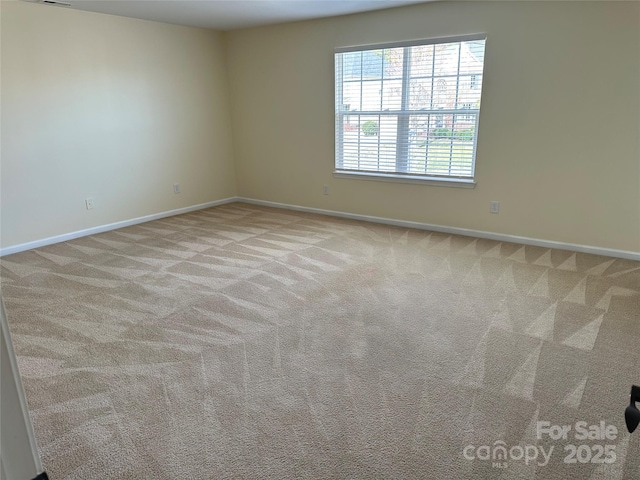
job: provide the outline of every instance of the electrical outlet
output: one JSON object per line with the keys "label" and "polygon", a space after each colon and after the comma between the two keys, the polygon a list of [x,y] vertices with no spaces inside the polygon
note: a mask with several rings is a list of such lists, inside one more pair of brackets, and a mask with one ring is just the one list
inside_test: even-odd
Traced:
{"label": "electrical outlet", "polygon": [[94,199],[92,198],[86,198],[85,203],[87,211],[88,210],[90,210],[94,208]]}
{"label": "electrical outlet", "polygon": [[329,187],[328,185],[324,185],[323,188],[323,193],[324,195],[328,195],[329,193]]}
{"label": "electrical outlet", "polygon": [[494,214],[498,214],[500,206],[498,201],[491,201],[490,206],[490,213]]}
{"label": "electrical outlet", "polygon": [[174,184],[173,185],[173,193],[175,194],[179,194],[180,192],[180,184],[176,183]]}

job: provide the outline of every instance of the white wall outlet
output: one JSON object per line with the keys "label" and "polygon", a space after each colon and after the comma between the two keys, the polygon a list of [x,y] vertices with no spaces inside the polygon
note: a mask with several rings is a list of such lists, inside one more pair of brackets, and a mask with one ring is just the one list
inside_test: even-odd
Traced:
{"label": "white wall outlet", "polygon": [[494,214],[498,214],[500,206],[499,201],[491,201],[490,204],[490,213]]}
{"label": "white wall outlet", "polygon": [[173,193],[175,194],[179,194],[180,192],[180,184],[176,183],[174,184],[173,185]]}
{"label": "white wall outlet", "polygon": [[89,210],[93,209],[94,207],[94,199],[92,198],[86,198],[85,201],[86,209]]}
{"label": "white wall outlet", "polygon": [[329,193],[329,187],[328,185],[324,185],[323,188],[323,195],[328,195]]}

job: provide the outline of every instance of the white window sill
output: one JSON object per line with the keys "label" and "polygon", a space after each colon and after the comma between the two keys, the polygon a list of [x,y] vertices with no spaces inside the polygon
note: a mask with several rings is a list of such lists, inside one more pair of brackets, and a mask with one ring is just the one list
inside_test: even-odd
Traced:
{"label": "white window sill", "polygon": [[346,171],[341,170],[332,172],[335,178],[343,178],[363,180],[379,181],[400,183],[419,184],[445,187],[466,188],[475,188],[475,182],[473,179],[451,178],[429,177],[406,175],[375,173],[368,172]]}

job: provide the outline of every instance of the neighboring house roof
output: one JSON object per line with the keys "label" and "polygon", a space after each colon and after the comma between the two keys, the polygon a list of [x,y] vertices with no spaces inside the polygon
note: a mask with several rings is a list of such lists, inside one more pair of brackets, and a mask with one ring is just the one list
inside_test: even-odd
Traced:
{"label": "neighboring house roof", "polygon": [[469,41],[464,43],[463,45],[466,45],[469,51],[474,58],[478,62],[482,62],[484,57],[485,47],[484,39],[479,41]]}

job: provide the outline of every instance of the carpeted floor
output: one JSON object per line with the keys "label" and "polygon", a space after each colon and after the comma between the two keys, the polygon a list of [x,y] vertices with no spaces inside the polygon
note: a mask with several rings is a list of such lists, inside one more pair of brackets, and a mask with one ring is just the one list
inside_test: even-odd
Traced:
{"label": "carpeted floor", "polygon": [[[640,478],[640,433],[626,434],[623,415],[631,384],[640,382],[640,262],[339,219],[236,203],[100,234],[2,258],[2,290],[44,465],[52,480],[133,479],[636,479]],[[581,439],[575,422],[614,425],[607,438]],[[567,439],[537,438],[537,422],[571,426]]]}

